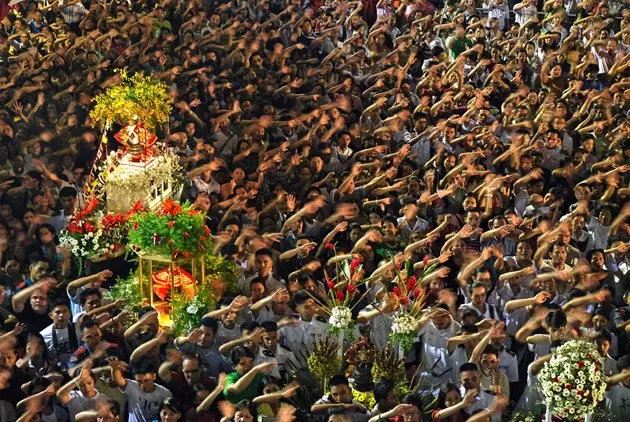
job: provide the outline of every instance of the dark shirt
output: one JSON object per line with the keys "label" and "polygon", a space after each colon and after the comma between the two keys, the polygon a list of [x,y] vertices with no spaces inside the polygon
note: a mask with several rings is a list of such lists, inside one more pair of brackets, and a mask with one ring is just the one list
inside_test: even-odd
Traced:
{"label": "dark shirt", "polygon": [[38,333],[53,323],[52,319],[49,317],[48,313],[41,314],[34,311],[29,301],[26,301],[23,311],[16,314],[19,321],[27,324],[28,330],[33,333]]}

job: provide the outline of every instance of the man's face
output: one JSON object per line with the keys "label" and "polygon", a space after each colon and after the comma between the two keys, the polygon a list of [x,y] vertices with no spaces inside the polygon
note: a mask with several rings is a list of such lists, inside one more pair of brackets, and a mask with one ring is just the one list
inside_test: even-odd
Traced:
{"label": "man's face", "polygon": [[48,265],[47,263],[43,261],[39,261],[32,265],[31,266],[30,277],[31,275],[31,281],[35,282],[40,280],[45,277],[48,270]]}
{"label": "man's face", "polygon": [[451,320],[450,316],[446,315],[447,316],[443,316],[435,317],[431,319],[435,327],[439,330],[444,330],[448,328],[451,324]]}
{"label": "man's face", "polygon": [[399,401],[397,392],[396,388],[393,388],[388,394],[385,400],[385,406],[382,408],[388,410],[393,408],[398,405]]}
{"label": "man's face", "polygon": [[331,387],[331,396],[332,400],[336,403],[343,404],[350,404],[352,399],[350,389],[348,385],[342,384]]}
{"label": "man's face", "polygon": [[210,207],[210,199],[207,195],[199,194],[196,198],[194,203],[194,207],[199,210],[206,213],[209,211]]}
{"label": "man's face", "polygon": [[88,295],[85,302],[84,306],[84,310],[88,312],[101,306],[101,299],[99,295],[94,294],[92,295]]}
{"label": "man's face", "polygon": [[566,260],[567,254],[567,250],[566,246],[562,245],[554,245],[552,252],[552,260],[554,264],[563,264]]}
{"label": "man's face", "polygon": [[265,348],[268,350],[275,352],[277,346],[278,340],[278,332],[276,331],[266,331],[263,335],[262,340],[263,338],[263,343]]}
{"label": "man's face", "polygon": [[476,306],[482,306],[485,304],[486,298],[486,291],[485,287],[476,287],[478,288],[473,289],[471,293],[471,299],[472,303]]}
{"label": "man's face", "polygon": [[460,374],[460,380],[463,387],[468,391],[472,389],[479,389],[479,378],[478,371],[465,371]]}
{"label": "man's face", "polygon": [[258,271],[259,276],[265,276],[269,275],[271,271],[273,266],[273,262],[270,256],[264,255],[256,256],[255,261],[256,267]]}
{"label": "man's face", "polygon": [[383,232],[385,236],[390,237],[390,238],[395,236],[397,231],[397,228],[392,221],[387,221],[383,223]]}
{"label": "man's face", "polygon": [[149,393],[153,392],[155,388],[155,384],[156,374],[154,373],[149,373],[147,374],[137,374],[134,376],[135,380],[140,388],[141,391],[145,393]]}
{"label": "man's face", "polygon": [[314,300],[309,298],[305,302],[301,304],[296,307],[297,310],[303,318],[309,319],[313,317],[315,313],[316,309],[316,306]]}
{"label": "man's face", "polygon": [[64,210],[72,212],[74,209],[76,202],[76,197],[70,196],[68,197],[60,197],[60,201],[62,206]]}
{"label": "man's face", "polygon": [[83,329],[82,335],[82,339],[91,350],[97,347],[101,341],[101,337],[102,335],[99,327],[88,327]]}
{"label": "man's face", "polygon": [[30,302],[31,306],[36,313],[43,314],[47,312],[48,303],[48,299],[47,294],[43,291],[38,289],[33,292],[30,298]]}
{"label": "man's face", "polygon": [[479,225],[479,217],[480,219],[479,213],[475,212],[468,212],[466,216],[465,222],[474,228],[477,228]]}
{"label": "man's face", "polygon": [[71,313],[67,306],[63,305],[58,305],[53,308],[49,315],[53,321],[55,328],[62,329],[66,328],[70,319]]}
{"label": "man's face", "polygon": [[17,356],[14,350],[11,347],[10,349],[0,350],[0,369],[9,369],[13,368],[17,360]]}
{"label": "man's face", "polygon": [[190,359],[185,358],[182,363],[182,370],[185,379],[188,384],[191,385],[197,382],[201,379],[201,370],[198,359]]}
{"label": "man's face", "polygon": [[478,273],[477,274],[474,281],[481,283],[488,289],[491,287],[491,276],[489,272],[487,271],[482,271]]}
{"label": "man's face", "polygon": [[209,327],[204,326],[200,326],[201,334],[199,338],[198,345],[201,347],[209,347],[212,343],[214,338],[214,334],[213,330]]}

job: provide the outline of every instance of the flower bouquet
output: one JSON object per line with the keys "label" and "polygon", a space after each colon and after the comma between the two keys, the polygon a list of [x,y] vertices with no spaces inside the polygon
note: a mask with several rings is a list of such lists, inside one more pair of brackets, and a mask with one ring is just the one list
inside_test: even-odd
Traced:
{"label": "flower bouquet", "polygon": [[[352,315],[353,309],[367,293],[367,292],[359,296],[358,287],[368,282],[372,278],[362,278],[362,264],[360,259],[356,258],[351,260],[347,259],[341,263],[337,263],[335,268],[336,272],[336,276],[331,280],[325,270],[326,285],[328,289],[327,293],[321,296],[312,298],[321,305],[329,315],[329,321],[328,332],[333,335],[337,336],[337,341],[339,345],[339,358],[343,357],[344,343],[345,338],[351,343],[354,337],[355,322]],[[334,245],[328,246],[327,244],[327,248],[334,249]]]}
{"label": "flower bouquet", "polygon": [[181,204],[167,198],[157,211],[143,210],[133,215],[129,220],[127,224],[129,231],[129,242],[135,249],[147,254],[152,254],[169,257],[172,259],[189,258],[196,255],[201,255],[210,250],[212,245],[210,231],[206,225],[203,214],[187,203]]}
{"label": "flower bouquet", "polygon": [[397,276],[394,282],[396,285],[393,289],[392,293],[398,297],[400,306],[392,319],[391,331],[389,337],[391,342],[398,345],[399,357],[402,358],[408,354],[412,348],[414,340],[417,334],[417,326],[421,316],[425,300],[425,290],[418,286],[418,281],[413,272],[413,263],[409,259],[405,264],[405,269],[401,271],[401,269],[397,263],[396,268]]}
{"label": "flower bouquet", "polygon": [[61,246],[69,249],[74,256],[91,260],[95,262],[115,257],[124,252],[124,245],[127,234],[126,222],[127,216],[120,214],[105,214],[100,202],[97,198],[91,198],[85,209],[77,211],[68,224],[60,233],[59,237]]}
{"label": "flower bouquet", "polygon": [[596,406],[604,399],[607,381],[603,372],[604,360],[599,353],[594,343],[583,340],[570,340],[563,344],[554,351],[550,361],[546,362],[538,377],[542,394],[547,407],[547,420],[551,420],[552,414],[570,420],[575,420],[583,418],[589,419]]}

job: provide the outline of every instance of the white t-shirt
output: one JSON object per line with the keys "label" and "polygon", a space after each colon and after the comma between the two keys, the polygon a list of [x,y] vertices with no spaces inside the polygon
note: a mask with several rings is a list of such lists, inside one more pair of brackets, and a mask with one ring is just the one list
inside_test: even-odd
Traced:
{"label": "white t-shirt", "polygon": [[136,381],[127,379],[127,383],[124,392],[127,396],[129,415],[129,422],[151,422],[159,418],[159,408],[160,404],[164,399],[172,397],[172,393],[166,388],[156,384],[156,389],[151,393],[146,393],[141,390]]}
{"label": "white t-shirt", "polygon": [[70,421],[73,422],[75,421],[75,415],[82,411],[92,410],[96,409],[97,404],[109,399],[109,398],[102,394],[97,391],[96,395],[94,397],[90,398],[85,397],[80,390],[74,390],[69,393],[70,397],[70,401],[64,405],[67,407],[70,417]]}

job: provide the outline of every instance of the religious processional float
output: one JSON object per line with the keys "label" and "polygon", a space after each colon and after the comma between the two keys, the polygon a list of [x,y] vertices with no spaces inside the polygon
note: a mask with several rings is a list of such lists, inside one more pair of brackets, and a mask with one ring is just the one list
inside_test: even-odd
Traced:
{"label": "religious processional float", "polygon": [[[154,306],[159,312],[161,325],[172,325],[176,334],[186,332],[197,326],[201,317],[214,307],[217,300],[236,283],[238,273],[235,265],[212,254],[212,238],[203,214],[187,203],[179,203],[185,174],[176,154],[159,141],[155,132],[168,122],[171,110],[170,101],[166,86],[152,77],[137,73],[131,76],[119,70],[120,82],[94,98],[95,105],[90,114],[93,126],[99,126],[103,131],[98,153],[83,194],[85,207],[77,211],[60,235],[61,245],[69,249],[81,269],[89,262],[103,262],[130,252],[137,258],[137,270],[126,279],[117,281],[109,293],[111,299],[128,299],[127,307],[131,310],[147,305]],[[108,152],[108,131],[115,127],[119,130],[114,134],[119,148]]]}

